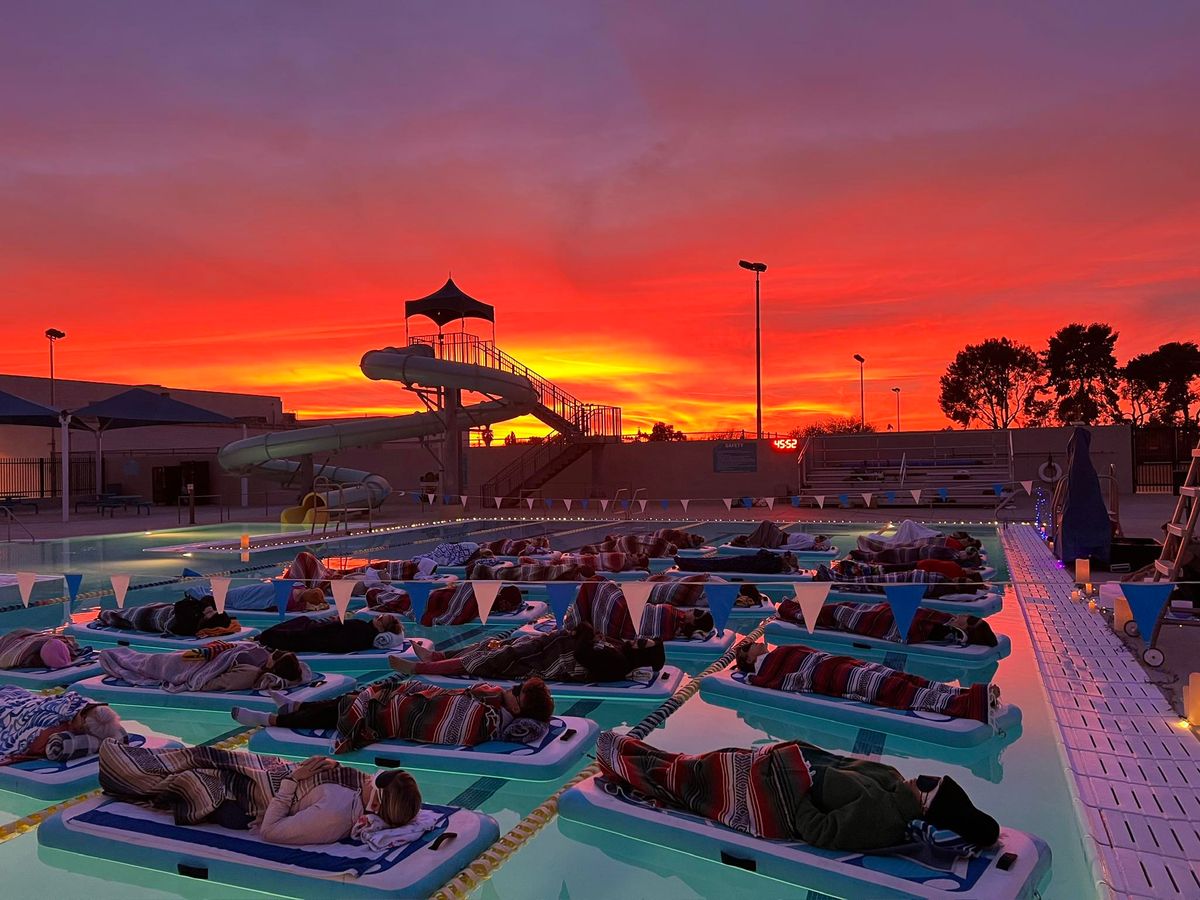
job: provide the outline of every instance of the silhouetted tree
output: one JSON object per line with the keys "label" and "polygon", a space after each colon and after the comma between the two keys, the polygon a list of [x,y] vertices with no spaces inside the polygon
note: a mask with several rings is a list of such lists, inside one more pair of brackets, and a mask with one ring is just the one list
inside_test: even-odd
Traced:
{"label": "silhouetted tree", "polygon": [[1002,338],[994,338],[975,345],[969,345],[959,352],[940,380],[941,389],[939,399],[940,408],[948,418],[966,428],[975,421],[991,429],[1004,429],[1025,424],[1043,412],[1038,402],[1038,394],[1041,388],[1039,359],[1033,348]]}
{"label": "silhouetted tree", "polygon": [[1130,403],[1132,420],[1136,424],[1190,424],[1190,406],[1199,399],[1191,385],[1200,377],[1200,349],[1195,342],[1171,342],[1162,345],[1154,351],[1133,357],[1121,371],[1122,379],[1121,393]]}
{"label": "silhouetted tree", "polygon": [[1119,335],[1108,325],[1100,322],[1086,325],[1073,323],[1064,327],[1050,338],[1043,359],[1047,372],[1047,387],[1052,390],[1056,399],[1053,405],[1055,416],[1062,425],[1075,422],[1094,423],[1118,421],[1122,418],[1118,404],[1120,375],[1115,356],[1115,344]]}
{"label": "silhouetted tree", "polygon": [[830,416],[825,419],[792,430],[789,435],[795,437],[808,437],[816,435],[835,434],[872,433],[876,431],[876,427],[871,423],[862,423],[857,417],[849,416]]}
{"label": "silhouetted tree", "polygon": [[[669,442],[686,441],[688,436],[684,433],[676,430],[674,426],[660,421],[655,423],[652,427],[650,432],[645,436],[645,440],[652,442]],[[639,431],[639,435],[644,434]]]}

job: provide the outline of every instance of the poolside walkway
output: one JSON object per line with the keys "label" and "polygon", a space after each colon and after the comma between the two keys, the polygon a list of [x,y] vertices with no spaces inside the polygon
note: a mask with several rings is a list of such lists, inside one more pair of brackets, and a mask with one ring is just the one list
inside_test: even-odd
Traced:
{"label": "poolside walkway", "polygon": [[1060,568],[1032,526],[1016,525],[1002,529],[1001,536],[1014,585],[1031,632],[1077,797],[1085,812],[1086,824],[1109,896],[1137,898],[1196,898],[1200,891],[1200,743],[1099,614],[1069,598],[1074,585],[1071,575]]}

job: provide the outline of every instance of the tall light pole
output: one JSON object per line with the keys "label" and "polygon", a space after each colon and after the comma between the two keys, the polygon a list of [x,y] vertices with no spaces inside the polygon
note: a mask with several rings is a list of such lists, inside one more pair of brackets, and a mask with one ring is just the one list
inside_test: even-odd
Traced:
{"label": "tall light pole", "polygon": [[897,386],[890,389],[896,394],[896,431],[900,432],[901,428],[900,424],[901,420],[900,415],[900,400],[901,388]]}
{"label": "tall light pole", "polygon": [[864,371],[865,359],[861,354],[854,354],[853,358],[860,363],[860,431],[865,432],[865,375]]}
{"label": "tall light pole", "polygon": [[[50,407],[55,408],[55,385],[54,362],[54,352],[55,342],[66,337],[65,332],[54,328],[49,328],[43,333],[49,342],[49,359]],[[54,468],[53,464],[56,447],[55,442],[55,430],[52,426],[51,430],[50,453],[51,486],[54,482]]]}
{"label": "tall light pole", "polygon": [[761,338],[760,293],[760,275],[768,269],[765,263],[740,260],[739,267],[755,272],[755,331],[756,353],[756,431],[757,439],[761,440],[763,435],[762,422]]}

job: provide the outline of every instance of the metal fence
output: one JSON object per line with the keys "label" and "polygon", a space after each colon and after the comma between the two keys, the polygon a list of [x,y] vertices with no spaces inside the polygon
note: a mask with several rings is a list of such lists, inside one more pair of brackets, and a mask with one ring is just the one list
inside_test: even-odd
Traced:
{"label": "metal fence", "polygon": [[[0,458],[0,497],[51,498],[60,496],[61,470],[61,454],[52,457]],[[94,455],[72,453],[69,460],[70,484],[72,495],[96,494]]]}

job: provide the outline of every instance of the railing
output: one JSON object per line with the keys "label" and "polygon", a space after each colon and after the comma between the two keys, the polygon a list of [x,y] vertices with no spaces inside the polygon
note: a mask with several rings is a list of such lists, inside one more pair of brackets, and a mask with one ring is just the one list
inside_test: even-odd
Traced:
{"label": "railing", "polygon": [[410,336],[410,343],[430,346],[439,358],[451,361],[479,365],[522,376],[528,379],[538,394],[541,405],[566,422],[580,434],[591,435],[619,435],[621,431],[621,412],[619,407],[584,403],[495,346],[494,342],[482,340],[474,335],[458,333]]}
{"label": "railing", "polygon": [[907,472],[907,453],[903,453],[902,457],[899,476],[899,485],[903,488]]}
{"label": "railing", "polygon": [[[0,458],[0,497],[51,498],[60,496],[61,478],[61,453],[50,457]],[[71,452],[69,462],[69,475],[72,494],[83,494],[96,493],[94,454]]]}
{"label": "railing", "polygon": [[563,434],[553,434],[538,444],[534,444],[531,448],[500,470],[481,486],[480,495],[485,501],[494,496],[506,496],[512,487],[518,486],[538,471],[550,464],[558,454],[566,451],[571,444]]}
{"label": "railing", "polygon": [[798,489],[807,485],[807,476],[808,456],[813,438],[809,435],[804,441],[797,458],[798,476]]}
{"label": "railing", "polygon": [[5,506],[0,506],[0,517],[4,518],[7,524],[7,541],[12,542],[12,527],[15,523],[18,528],[25,532],[29,539],[30,543],[35,543],[36,539],[26,526],[18,519],[11,509]]}

